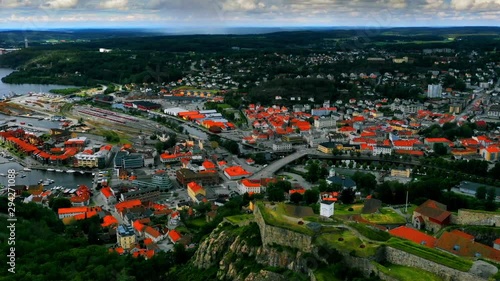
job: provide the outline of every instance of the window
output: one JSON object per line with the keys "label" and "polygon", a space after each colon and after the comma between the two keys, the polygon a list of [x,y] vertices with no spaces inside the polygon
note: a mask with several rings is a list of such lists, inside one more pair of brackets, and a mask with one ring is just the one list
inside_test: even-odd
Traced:
{"label": "window", "polygon": [[458,245],[454,245],[453,250],[455,251],[459,251],[460,250],[460,246]]}

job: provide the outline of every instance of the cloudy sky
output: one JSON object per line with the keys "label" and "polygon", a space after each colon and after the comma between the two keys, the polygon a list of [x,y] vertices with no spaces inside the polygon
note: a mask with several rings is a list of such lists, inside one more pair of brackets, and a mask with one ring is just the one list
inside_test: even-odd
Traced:
{"label": "cloudy sky", "polygon": [[41,29],[55,27],[158,27],[162,28],[183,27],[193,27],[284,26],[371,26],[375,27],[396,26],[450,26],[479,25],[500,26],[500,0],[141,0],[0,0],[0,29]]}

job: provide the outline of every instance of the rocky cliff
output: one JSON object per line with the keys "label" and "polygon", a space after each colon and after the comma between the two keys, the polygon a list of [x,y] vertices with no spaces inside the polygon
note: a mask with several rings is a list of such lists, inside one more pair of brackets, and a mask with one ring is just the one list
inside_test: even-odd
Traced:
{"label": "rocky cliff", "polygon": [[[223,223],[206,239],[201,243],[193,258],[193,263],[196,267],[207,269],[211,267],[218,267],[217,280],[271,280],[265,278],[271,278],[274,280],[278,280],[286,275],[295,274],[307,275],[307,268],[306,264],[308,255],[294,249],[281,246],[263,246],[260,239],[259,227],[254,223],[248,226],[242,227],[234,227],[227,224]],[[275,272],[268,272],[270,268]]]}

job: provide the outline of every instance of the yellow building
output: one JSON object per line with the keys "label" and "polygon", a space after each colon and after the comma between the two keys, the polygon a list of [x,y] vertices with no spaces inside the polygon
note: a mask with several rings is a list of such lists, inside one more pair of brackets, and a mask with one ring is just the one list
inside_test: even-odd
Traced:
{"label": "yellow building", "polygon": [[136,242],[136,238],[134,230],[132,226],[123,224],[118,226],[116,236],[117,234],[117,241],[118,245],[124,249],[130,249],[134,246]]}
{"label": "yellow building", "polygon": [[391,169],[391,176],[396,177],[402,177],[409,178],[411,174],[411,169],[409,168],[403,169],[405,168],[397,168],[395,169]]}
{"label": "yellow building", "polygon": [[189,197],[193,200],[192,201],[197,203],[201,202],[206,195],[206,190],[201,186],[195,182],[191,182],[187,184],[187,189]]}

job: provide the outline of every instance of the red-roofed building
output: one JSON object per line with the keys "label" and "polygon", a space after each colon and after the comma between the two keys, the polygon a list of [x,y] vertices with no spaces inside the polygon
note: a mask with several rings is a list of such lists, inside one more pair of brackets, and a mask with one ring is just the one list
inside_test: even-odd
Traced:
{"label": "red-roofed building", "polygon": [[170,230],[168,233],[168,236],[171,242],[175,244],[176,243],[182,238],[182,236],[178,231],[174,230]]}
{"label": "red-roofed building", "polygon": [[474,241],[474,239],[470,239],[470,235],[467,234],[460,231],[455,231],[451,232],[444,232],[438,240],[437,243],[436,248],[452,253],[452,254],[464,257],[479,258],[492,259],[490,260],[500,261],[500,251],[496,249]]}
{"label": "red-roofed building", "polygon": [[425,138],[424,140],[424,144],[428,145],[432,147],[433,145],[438,143],[442,144],[446,146],[451,146],[449,145],[453,143],[451,141],[445,138]]}
{"label": "red-roofed building", "polygon": [[198,203],[202,201],[206,196],[206,190],[200,185],[195,182],[191,182],[187,184],[187,190],[188,194],[192,201]]}
{"label": "red-roofed building", "polygon": [[500,250],[500,238],[496,239],[493,243],[493,248],[497,250]]}
{"label": "red-roofed building", "polygon": [[108,203],[109,203],[115,200],[115,196],[113,190],[109,187],[103,187],[100,191],[100,193],[105,201]]}
{"label": "red-roofed building", "polygon": [[500,156],[500,147],[495,145],[493,145],[481,149],[480,152],[480,153],[484,160],[489,161],[498,161]]}
{"label": "red-roofed building", "polygon": [[244,169],[243,167],[239,166],[234,166],[224,169],[224,174],[228,179],[233,180],[241,179],[252,175],[253,174],[249,172]]}
{"label": "red-roofed building", "polygon": [[147,238],[153,239],[151,240],[156,243],[160,241],[165,238],[160,232],[152,227],[148,226],[147,225],[144,229],[144,236]]}
{"label": "red-roofed building", "polygon": [[238,180],[237,186],[241,194],[253,192],[254,193],[261,193],[262,186],[261,184],[261,180],[255,180],[243,179],[239,181]]}
{"label": "red-roofed building", "polygon": [[142,204],[141,200],[139,199],[132,199],[134,200],[129,200],[118,203],[115,206],[115,208],[118,213],[122,213],[123,210],[141,206]]}
{"label": "red-roofed building", "polygon": [[216,167],[214,163],[208,160],[205,160],[202,164],[203,168],[208,171],[215,171],[216,169]]}
{"label": "red-roofed building", "polygon": [[140,236],[142,236],[145,228],[146,226],[139,220],[135,220],[132,225],[136,233]]}
{"label": "red-roofed building", "polygon": [[85,185],[79,185],[78,188],[75,193],[70,199],[72,206],[84,206],[89,204],[91,194],[90,193],[90,189]]}
{"label": "red-roofed building", "polygon": [[404,226],[400,226],[389,231],[390,234],[394,236],[398,237],[415,242],[416,243],[430,248],[434,248],[436,246],[437,240],[435,237],[431,236],[412,228]]}
{"label": "red-roofed building", "polygon": [[412,140],[397,140],[393,141],[393,149],[396,150],[415,150],[414,145],[420,143],[418,139],[414,139]]}
{"label": "red-roofed building", "polygon": [[414,210],[412,221],[414,226],[418,229],[424,228],[429,231],[433,232],[437,232],[443,227],[449,224],[451,217],[451,213],[447,209],[446,205],[440,203],[429,199],[421,205]]}
{"label": "red-roofed building", "polygon": [[84,215],[87,213],[99,212],[102,211],[102,207],[72,207],[68,208],[59,208],[58,211],[58,215],[60,219],[77,216],[78,215]]}
{"label": "red-roofed building", "polygon": [[118,221],[115,217],[111,215],[108,215],[103,217],[103,223],[100,225],[105,228],[106,227],[110,227],[117,226],[119,222]]}

